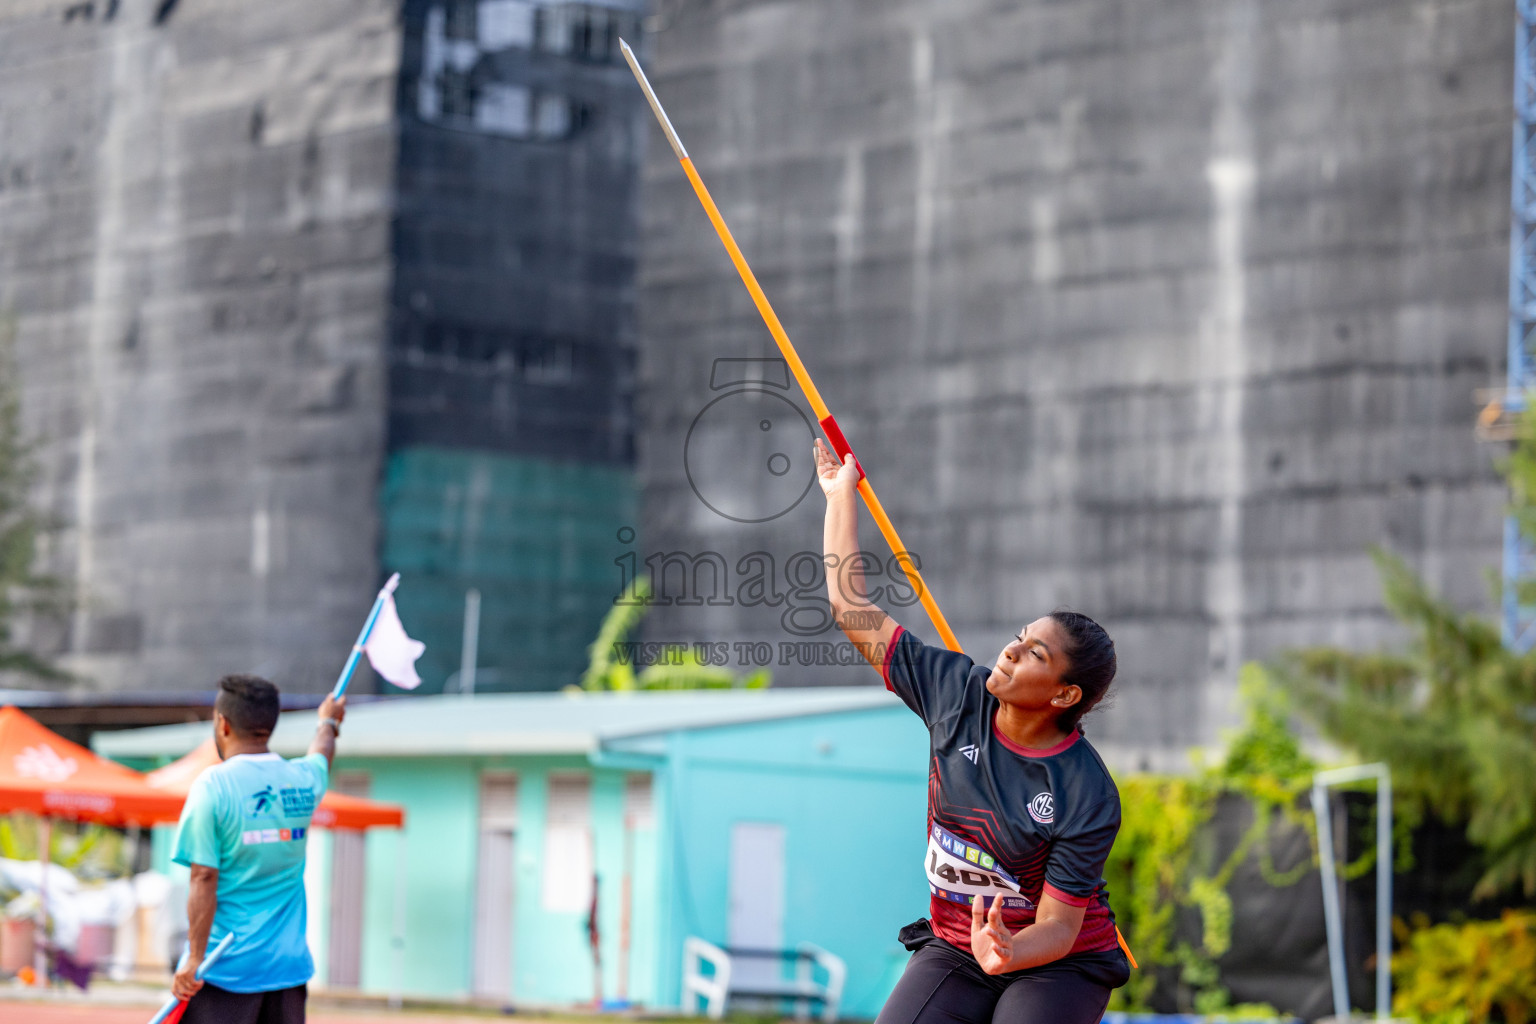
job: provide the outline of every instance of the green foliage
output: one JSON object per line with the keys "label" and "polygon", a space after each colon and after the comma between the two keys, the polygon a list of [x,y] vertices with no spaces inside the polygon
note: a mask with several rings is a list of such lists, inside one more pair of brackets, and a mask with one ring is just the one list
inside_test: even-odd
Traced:
{"label": "green foliage", "polygon": [[[1521,415],[1514,446],[1500,468],[1509,486],[1511,502],[1510,513],[1514,516],[1521,534],[1528,539],[1536,539],[1536,404],[1527,403],[1527,407]],[[1525,605],[1536,604],[1536,579],[1525,583],[1518,594],[1520,602]]]}
{"label": "green foliage", "polygon": [[[1145,1012],[1161,979],[1173,978],[1182,1011],[1275,1017],[1274,1009],[1263,1006],[1232,1007],[1216,961],[1230,949],[1234,910],[1227,888],[1237,868],[1254,857],[1267,882],[1280,887],[1296,884],[1316,863],[1313,857],[1282,873],[1273,864],[1270,839],[1277,828],[1303,828],[1310,837],[1310,818],[1298,808],[1298,797],[1308,787],[1313,767],[1288,725],[1290,713],[1286,695],[1275,687],[1262,667],[1252,664],[1243,668],[1239,683],[1245,711],[1244,726],[1228,737],[1225,756],[1192,776],[1139,775],[1119,780],[1123,822],[1105,872],[1120,924],[1141,968],[1112,998],[1112,1008]],[[1223,797],[1245,800],[1252,812],[1252,822],[1233,850],[1219,860],[1201,835]],[[1196,911],[1200,925],[1200,938],[1193,942],[1176,934],[1180,909]]]}
{"label": "green foliage", "polygon": [[636,689],[635,673],[627,660],[621,660],[616,656],[620,646],[631,635],[646,613],[650,598],[649,586],[638,578],[622,596],[615,601],[600,625],[597,636],[589,647],[589,664],[579,684],[581,689],[591,691],[626,691]]}
{"label": "green foliage", "polygon": [[1174,926],[1181,895],[1187,895],[1195,831],[1209,820],[1215,804],[1202,780],[1147,775],[1119,780],[1123,821],[1105,871],[1121,930],[1142,969],[1134,973],[1126,986],[1115,991],[1110,1005],[1117,1009],[1146,1010],[1157,984],[1156,967],[1177,967],[1192,951],[1175,946]]}
{"label": "green foliage", "polygon": [[678,663],[657,663],[642,669],[636,678],[637,688],[644,690],[750,689],[765,689],[771,684],[771,675],[765,668],[740,676],[725,668],[701,663],[695,650],[684,647],[675,652]]}
{"label": "green foliage", "polygon": [[41,679],[62,680],[69,676],[44,658],[11,643],[14,619],[27,612],[57,610],[59,603],[59,582],[36,571],[37,540],[44,524],[30,504],[30,492],[37,472],[22,434],[19,395],[11,348],[13,334],[9,322],[0,322],[0,673],[13,672]]}
{"label": "green foliage", "polygon": [[[1481,875],[1472,895],[1483,900],[1518,889],[1527,897],[1536,896],[1536,655],[1506,649],[1498,624],[1481,616],[1461,614],[1434,596],[1401,560],[1376,552],[1386,604],[1413,638],[1404,652],[1363,655],[1327,648],[1299,652],[1287,660],[1281,676],[1325,736],[1365,758],[1390,764],[1399,813],[1406,822],[1419,821],[1430,809],[1445,822],[1465,824],[1467,837],[1482,851]],[[1534,403],[1523,415],[1514,448],[1501,467],[1510,487],[1512,513],[1525,537],[1536,538],[1536,407]],[[1529,583],[1519,597],[1524,603],[1536,603],[1536,592]]]}
{"label": "green foliage", "polygon": [[[123,832],[97,824],[54,821],[50,829],[49,854],[50,862],[68,869],[84,880],[119,877],[127,872],[132,851]],[[28,813],[14,812],[0,817],[0,857],[17,860],[38,860],[42,833],[41,820]]]}
{"label": "green foliage", "polygon": [[1239,694],[1245,713],[1244,727],[1229,736],[1226,755],[1218,771],[1219,776],[1232,781],[1265,779],[1298,780],[1308,778],[1316,769],[1315,763],[1305,755],[1290,724],[1292,710],[1288,695],[1273,683],[1268,672],[1259,664],[1247,664],[1239,672]]}
{"label": "green foliage", "polygon": [[580,683],[580,689],[591,691],[732,689],[763,689],[771,685],[771,675],[765,668],[740,677],[724,667],[706,664],[695,647],[680,645],[666,651],[666,656],[636,673],[633,666],[634,658],[621,656],[627,641],[648,610],[650,599],[649,586],[638,578],[620,600],[615,601],[599,628],[598,635],[589,648],[589,663]]}
{"label": "green foliage", "polygon": [[1412,641],[1402,654],[1360,654],[1329,648],[1300,651],[1285,659],[1279,675],[1323,735],[1366,760],[1386,762],[1392,768],[1394,793],[1405,824],[1416,822],[1430,809],[1447,822],[1465,822],[1468,838],[1484,852],[1483,870],[1473,896],[1486,899],[1518,887],[1529,897],[1536,892],[1536,655],[1521,655],[1504,647],[1497,625],[1479,616],[1460,614],[1435,597],[1401,560],[1377,552],[1387,606],[1412,633]]}
{"label": "green foliage", "polygon": [[1399,927],[1399,938],[1406,946],[1392,958],[1395,983],[1394,1015],[1430,1024],[1478,1024],[1498,1020],[1506,1024],[1528,1024],[1536,1013],[1536,912],[1507,910],[1499,920],[1428,926],[1422,920],[1411,934]]}

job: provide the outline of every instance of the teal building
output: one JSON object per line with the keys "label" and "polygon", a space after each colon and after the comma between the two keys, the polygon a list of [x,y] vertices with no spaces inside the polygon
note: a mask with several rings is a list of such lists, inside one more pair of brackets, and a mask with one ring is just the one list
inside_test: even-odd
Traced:
{"label": "teal building", "polygon": [[[926,913],[927,891],[920,864],[925,850],[926,734],[918,719],[885,690],[865,687],[744,691],[454,695],[375,702],[349,711],[332,779],[337,788],[405,806],[404,832],[316,833],[310,868],[311,937],[320,971],[315,985],[523,1006],[557,1006],[620,999],[657,1008],[679,1004],[682,941],[691,934],[718,944],[761,948],[811,942],[844,958],[848,969],[842,1016],[873,1018],[906,962],[896,929]],[[206,724],[98,734],[96,750],[142,767],[179,758],[207,736]],[[301,753],[312,731],[312,712],[285,714],[272,745],[285,756]],[[598,962],[588,938],[595,889]]]}
{"label": "teal building", "polygon": [[[391,454],[380,491],[383,527],[380,561],[386,573],[399,571],[410,582],[395,595],[402,619],[427,649],[416,666],[424,682],[417,694],[464,690],[460,675],[466,618],[474,619],[476,678],[470,686],[477,691],[552,691],[577,682],[585,663],[584,653],[623,584],[613,558],[636,521],[633,473],[627,466],[461,449],[416,447]],[[401,692],[379,677],[380,691]],[[472,591],[478,599],[467,607],[466,595]]]}

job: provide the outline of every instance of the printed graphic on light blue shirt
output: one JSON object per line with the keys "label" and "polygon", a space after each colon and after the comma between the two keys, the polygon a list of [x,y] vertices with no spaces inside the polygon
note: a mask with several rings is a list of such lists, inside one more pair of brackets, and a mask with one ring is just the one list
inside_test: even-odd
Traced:
{"label": "printed graphic on light blue shirt", "polygon": [[275,754],[239,755],[207,770],[195,781],[184,807],[173,847],[173,860],[186,866],[201,865],[218,869],[217,906],[208,948],[230,931],[237,936],[228,953],[208,970],[205,980],[226,990],[244,993],[270,991],[307,984],[314,970],[306,939],[306,902],[303,881],[306,841],[313,812],[328,783],[328,765],[319,754],[288,761]]}

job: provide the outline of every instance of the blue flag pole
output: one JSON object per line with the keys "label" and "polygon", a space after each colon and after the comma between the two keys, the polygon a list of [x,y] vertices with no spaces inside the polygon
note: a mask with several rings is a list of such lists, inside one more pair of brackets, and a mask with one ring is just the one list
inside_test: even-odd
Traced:
{"label": "blue flag pole", "polygon": [[383,606],[398,586],[400,576],[398,572],[392,575],[378,594],[375,602],[353,646],[348,659],[343,668],[333,689],[331,696],[338,699],[343,696],[355,670]]}
{"label": "blue flag pole", "polygon": [[[196,977],[201,980],[207,970],[222,957],[234,940],[234,933],[227,933],[212,951],[208,953],[196,972]],[[172,997],[151,1020],[149,1024],[162,1024],[162,1022],[179,1021],[187,1002]]]}

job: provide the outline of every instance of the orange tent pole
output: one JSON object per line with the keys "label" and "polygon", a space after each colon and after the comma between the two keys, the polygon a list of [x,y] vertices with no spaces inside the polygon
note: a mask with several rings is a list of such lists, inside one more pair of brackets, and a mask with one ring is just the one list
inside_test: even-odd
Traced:
{"label": "orange tent pole", "polygon": [[[691,160],[628,44],[620,40],[621,49],[682,166],[684,172],[786,362],[805,395],[827,438],[841,460],[854,453],[794,347]],[[894,553],[945,645],[952,651],[961,652],[959,642],[925,584],[919,571],[855,456],[859,474],[858,490],[877,526]]]}
{"label": "orange tent pole", "polygon": [[46,986],[48,982],[48,969],[47,950],[49,942],[48,911],[47,903],[48,893],[48,881],[47,870],[51,863],[52,818],[44,816],[39,819],[39,914],[35,936],[34,957],[34,967],[37,986]]}

